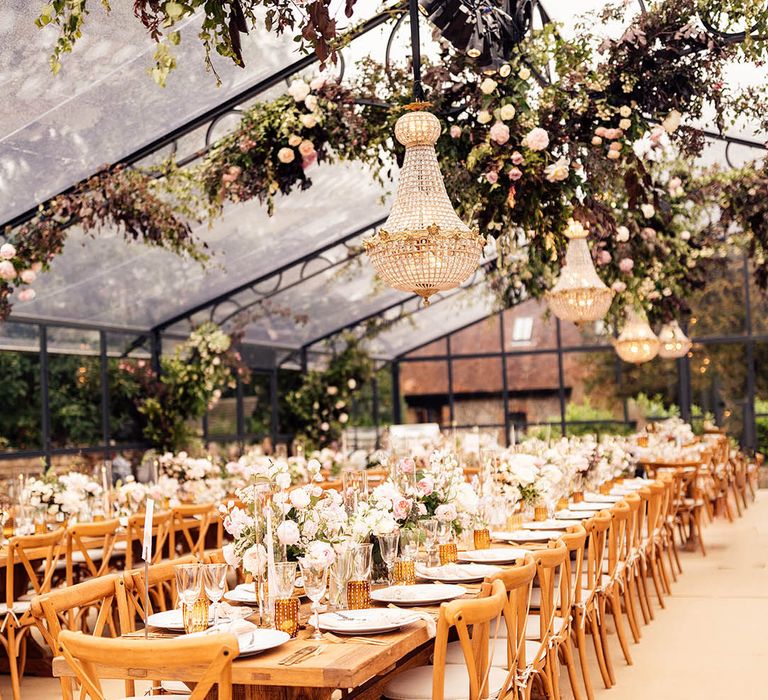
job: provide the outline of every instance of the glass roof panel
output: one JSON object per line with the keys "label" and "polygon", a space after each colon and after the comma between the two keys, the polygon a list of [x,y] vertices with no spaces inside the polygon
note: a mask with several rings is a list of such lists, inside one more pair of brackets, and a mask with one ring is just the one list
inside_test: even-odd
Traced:
{"label": "glass roof panel", "polygon": [[269,217],[265,207],[255,201],[231,206],[210,230],[205,223],[195,233],[208,243],[212,257],[207,269],[166,251],[126,243],[117,232],[104,232],[91,239],[76,229],[70,236],[63,253],[53,261],[50,271],[42,275],[34,285],[39,295],[31,302],[15,302],[14,316],[87,322],[132,329],[149,329],[184,311],[264,275],[386,215],[386,207],[380,202],[384,192],[363,167],[355,164],[315,166],[312,173],[313,188],[278,199],[274,217]]}
{"label": "glass roof panel", "polygon": [[446,293],[440,297],[434,299],[430,307],[424,309],[418,301],[410,303],[409,314],[367,342],[367,348],[373,357],[392,359],[439,337],[482,319],[494,312],[496,300],[486,284],[481,281],[468,288]]}
{"label": "glass roof panel", "polygon": [[[60,74],[53,76],[47,63],[58,32],[52,25],[40,31],[33,23],[43,4],[21,0],[4,1],[0,25],[0,75],[4,96],[0,110],[0,219],[6,221],[88,176],[105,164],[117,161],[301,58],[289,37],[257,30],[242,39],[245,67],[241,69],[228,60],[214,55],[214,64],[223,84],[217,88],[214,75],[205,71],[203,49],[196,37],[200,20],[199,15],[181,26],[182,43],[173,49],[179,66],[170,74],[165,89],[156,85],[148,73],[155,47],[143,26],[133,17],[131,2],[112,2],[111,17],[105,17],[100,3],[95,3],[86,21],[85,29],[73,52],[65,56]],[[339,22],[341,27],[374,15],[379,3],[375,0],[362,0],[356,4],[354,18]]]}

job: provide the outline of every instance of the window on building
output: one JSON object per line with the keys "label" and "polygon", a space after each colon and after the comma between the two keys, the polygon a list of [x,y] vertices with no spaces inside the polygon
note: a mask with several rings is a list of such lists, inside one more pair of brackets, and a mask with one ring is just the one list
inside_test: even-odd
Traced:
{"label": "window on building", "polygon": [[514,344],[531,342],[532,337],[534,318],[531,316],[515,317],[512,332],[512,341]]}

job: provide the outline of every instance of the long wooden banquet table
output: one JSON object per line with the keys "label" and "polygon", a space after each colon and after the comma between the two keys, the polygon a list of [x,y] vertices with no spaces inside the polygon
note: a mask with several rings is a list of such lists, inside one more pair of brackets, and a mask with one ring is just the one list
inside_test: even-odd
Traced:
{"label": "long wooden banquet table", "polygon": [[[296,638],[273,650],[254,656],[235,660],[232,665],[233,699],[240,700],[329,700],[335,690],[342,689],[346,695],[361,700],[380,699],[382,689],[394,674],[412,666],[429,664],[435,639],[429,635],[426,621],[418,621],[398,631],[365,637],[379,644],[340,637],[310,640],[312,629],[304,625]],[[201,669],[192,667],[177,674],[182,677],[171,679],[165,674],[132,667],[120,659],[106,659],[97,666],[98,677],[108,679],[128,679],[154,681],[181,680],[194,684]],[[513,548],[534,551],[548,545],[540,543],[508,543],[494,542],[493,548]],[[53,674],[57,677],[70,677],[74,675],[63,657],[56,657],[53,662]],[[430,614],[436,621],[440,606],[407,607],[407,609]],[[285,664],[298,650],[310,649],[314,652],[293,664]],[[461,584],[470,591],[463,597],[475,598],[481,584]],[[309,605],[302,605],[300,617],[302,623],[310,620]],[[595,503],[595,511],[610,509],[613,504]],[[149,628],[152,634],[170,636],[163,630]]]}

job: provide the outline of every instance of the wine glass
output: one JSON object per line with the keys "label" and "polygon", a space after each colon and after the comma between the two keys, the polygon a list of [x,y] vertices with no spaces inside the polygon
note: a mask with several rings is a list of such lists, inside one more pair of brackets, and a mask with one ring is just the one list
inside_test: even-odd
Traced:
{"label": "wine glass", "polygon": [[420,529],[424,537],[425,550],[427,554],[427,566],[434,566],[435,552],[438,540],[438,521],[434,518],[426,518],[419,521]]}
{"label": "wine glass", "polygon": [[289,598],[293,596],[296,576],[296,562],[290,562],[284,561],[275,563],[275,577],[274,581],[276,598]]}
{"label": "wine glass", "polygon": [[207,564],[203,568],[203,583],[207,597],[211,600],[214,608],[214,626],[218,624],[219,620],[220,602],[224,594],[226,585],[226,577],[228,565],[224,563]]}
{"label": "wine glass", "polygon": [[418,554],[419,542],[419,533],[416,529],[408,528],[400,531],[400,553],[403,558],[409,560],[415,560]]}
{"label": "wine glass", "polygon": [[397,557],[398,547],[400,536],[400,530],[396,529],[391,532],[376,536],[379,544],[382,559],[387,567],[387,585],[392,586],[392,568]]}
{"label": "wine glass", "polygon": [[372,556],[373,544],[369,543],[359,543],[354,545],[352,549],[353,555],[353,567],[354,579],[360,581],[366,580],[371,576],[372,560]]}
{"label": "wine glass", "polygon": [[183,605],[183,618],[186,632],[191,631],[192,617],[192,609],[200,594],[201,584],[201,577],[200,566],[197,564],[176,565],[175,572],[177,593],[178,599]]}
{"label": "wine glass", "polygon": [[315,630],[311,637],[313,640],[319,640],[323,638],[319,628],[319,602],[325,594],[327,586],[327,566],[324,562],[307,558],[300,558],[299,563],[305,592],[312,602],[312,609],[314,613],[314,626]]}

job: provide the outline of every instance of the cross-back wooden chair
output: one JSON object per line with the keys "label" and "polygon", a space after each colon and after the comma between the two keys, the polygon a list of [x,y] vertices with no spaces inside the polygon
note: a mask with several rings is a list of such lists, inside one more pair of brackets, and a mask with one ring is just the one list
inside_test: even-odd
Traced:
{"label": "cross-back wooden chair", "polygon": [[103,576],[114,569],[113,555],[115,554],[115,543],[120,525],[118,518],[96,522],[71,524],[67,529],[66,550],[66,582],[69,587],[73,585],[82,578]]}
{"label": "cross-back wooden chair", "polygon": [[50,592],[65,545],[65,528],[60,528],[50,533],[12,537],[9,541],[5,571],[6,581],[6,600],[0,610],[4,617],[0,631],[0,642],[8,654],[13,695],[15,700],[21,700],[20,685],[26,662],[27,635],[35,624],[31,611],[31,599],[36,595],[41,595]]}
{"label": "cross-back wooden chair", "polygon": [[95,638],[79,633],[65,630],[59,634],[59,652],[63,655],[81,685],[81,699],[106,700],[101,688],[100,677],[101,668],[110,666],[109,659],[129,660],[132,668],[147,671],[150,675],[161,676],[181,680],[193,680],[196,684],[187,700],[204,700],[210,697],[216,685],[218,700],[232,700],[232,662],[239,653],[237,640],[232,634],[214,634],[197,637],[184,637],[160,640]]}
{"label": "cross-back wooden chair", "polygon": [[[421,666],[410,668],[397,675],[384,687],[383,696],[392,700],[408,700],[415,697],[437,700],[458,700],[464,698],[479,700],[489,697],[505,698],[514,693],[515,673],[493,665],[493,658],[489,652],[490,642],[505,623],[500,618],[508,613],[509,599],[503,582],[498,580],[491,584],[483,583],[479,598],[453,601],[441,604],[434,648],[434,662],[432,666]],[[464,660],[462,664],[446,662],[449,634],[453,630],[458,637]]]}
{"label": "cross-back wooden chair", "polygon": [[630,509],[630,516],[627,529],[627,559],[624,567],[622,592],[630,628],[635,643],[639,643],[641,636],[638,613],[635,606],[635,598],[640,594],[636,591],[639,574],[639,565],[640,551],[638,533],[639,520],[642,501],[637,493],[623,495],[624,501]]}
{"label": "cross-back wooden chair", "polygon": [[[166,557],[166,546],[170,532],[172,516],[171,511],[154,511],[152,523],[153,540],[152,559],[151,564],[159,563]],[[140,553],[143,540],[145,513],[138,513],[129,517],[126,528],[126,559],[125,568],[130,569],[134,566],[134,562]]]}
{"label": "cross-back wooden chair", "polygon": [[[601,594],[602,587],[607,578],[603,571],[605,558],[607,553],[607,535],[611,520],[610,511],[602,510],[592,517],[582,522],[587,534],[587,563],[585,573],[582,577],[581,604],[574,605],[574,627],[576,632],[582,673],[587,666],[586,659],[586,626],[589,625],[591,635],[600,673],[606,688],[612,687],[613,683],[609,674],[604,652],[605,622],[605,609],[604,598]],[[591,686],[587,686],[587,696],[592,692]]]}
{"label": "cross-back wooden chair", "polygon": [[660,608],[665,608],[659,562],[663,560],[661,553],[661,534],[663,518],[663,503],[665,488],[661,482],[655,481],[646,488],[640,490],[640,496],[646,503],[646,510],[644,540],[645,562],[649,567]]}
{"label": "cross-back wooden chair", "polygon": [[[31,605],[31,612],[38,628],[54,656],[58,655],[58,638],[63,629],[75,631],[86,631],[94,637],[118,636],[118,628],[115,617],[116,613],[115,599],[118,574],[110,574],[83,581],[74,585],[56,589],[34,598]],[[61,677],[62,697],[65,700],[73,699],[72,678]],[[87,612],[98,610],[91,626],[86,618]],[[133,687],[126,687],[127,693],[133,692]]]}
{"label": "cross-back wooden chair", "polygon": [[[181,556],[190,553],[202,558],[206,548],[206,540],[210,527],[218,521],[218,513],[214,503],[196,504],[180,505],[171,509],[171,522],[169,536],[169,552],[171,557]],[[223,542],[217,541],[215,547],[220,548]]]}
{"label": "cross-back wooden chair", "polygon": [[[628,665],[633,664],[621,609],[620,589],[625,585],[624,574],[629,555],[628,530],[630,526],[631,512],[629,505],[623,501],[619,501],[610,509],[611,521],[608,533],[608,547],[607,556],[603,570],[608,578],[601,587],[601,592],[613,616],[616,631],[625,660]],[[612,672],[612,663],[609,650],[607,645],[604,649],[606,660],[610,675],[615,682],[615,676]]]}

